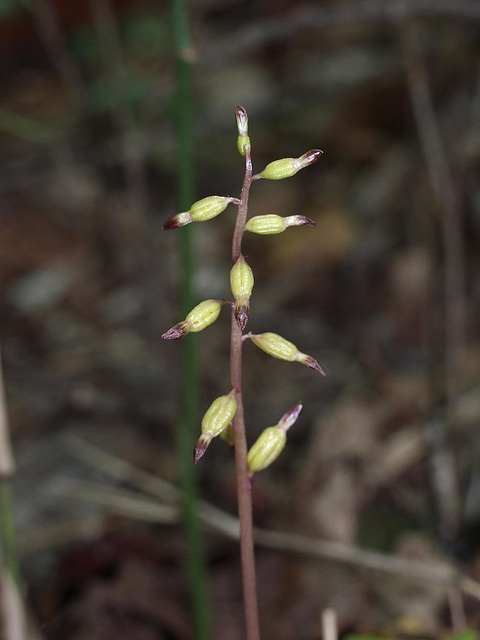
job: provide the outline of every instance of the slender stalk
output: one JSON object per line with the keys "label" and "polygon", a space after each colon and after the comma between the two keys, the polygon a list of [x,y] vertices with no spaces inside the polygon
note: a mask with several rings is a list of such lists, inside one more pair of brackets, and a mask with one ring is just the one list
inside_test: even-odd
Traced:
{"label": "slender stalk", "polygon": [[[196,479],[191,458],[194,425],[197,417],[199,400],[199,376],[196,344],[194,336],[188,335],[183,342],[182,361],[182,400],[177,441],[177,456],[182,492],[183,516],[190,584],[190,590],[195,636],[198,640],[209,640],[211,633],[210,611],[208,594],[206,564],[202,532],[199,519]],[[178,152],[178,203],[181,211],[187,210],[193,200],[195,179],[193,145],[193,112],[192,81],[193,69],[192,58],[187,54],[192,48],[186,0],[172,0],[173,33],[176,58],[177,92],[175,109]],[[182,305],[185,315],[194,305],[194,287],[193,283],[194,249],[193,229],[189,226],[180,230]]]}
{"label": "slender stalk", "polygon": [[[235,457],[238,509],[240,525],[240,543],[244,601],[246,632],[247,640],[260,640],[254,550],[251,493],[248,474],[247,457],[247,446],[245,428],[242,388],[242,331],[237,324],[232,309],[230,367],[231,385],[236,391],[237,408],[233,422],[235,442]],[[250,149],[249,145],[245,151],[245,174],[232,244],[232,260],[234,264],[241,253],[241,245],[247,214],[249,193],[252,180],[252,167]]]}

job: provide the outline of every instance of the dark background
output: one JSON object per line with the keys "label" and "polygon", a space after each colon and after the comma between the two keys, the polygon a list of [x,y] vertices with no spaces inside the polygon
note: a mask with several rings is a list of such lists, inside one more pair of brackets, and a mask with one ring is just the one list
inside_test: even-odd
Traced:
{"label": "dark background", "polygon": [[[241,103],[249,113],[255,172],[274,159],[322,148],[321,161],[289,180],[253,184],[250,213],[303,214],[318,224],[275,236],[245,236],[244,251],[256,277],[249,329],[281,333],[319,361],[328,374],[325,379],[299,365],[274,360],[246,344],[244,384],[249,442],[300,399],[306,406],[279,461],[256,478],[253,495],[256,525],[424,561],[448,560],[478,580],[480,507],[478,448],[480,405],[479,285],[480,195],[480,3],[473,1],[272,1],[197,0],[190,4],[194,49],[196,195],[239,195],[244,167],[236,149],[235,106]],[[18,540],[29,605],[46,639],[191,638],[183,544],[178,523],[154,522],[141,501],[148,495],[136,488],[137,516],[114,499],[129,486],[109,458],[88,459],[87,443],[178,485],[174,441],[178,411],[180,347],[159,339],[180,317],[178,234],[160,229],[176,208],[177,155],[173,123],[176,79],[169,2],[47,1],[32,5],[0,1],[0,333],[10,425],[18,466],[15,484]],[[455,620],[479,627],[479,603],[470,596],[454,606],[441,585],[358,568],[358,563],[326,562],[298,553],[261,549],[257,553],[263,638],[313,640],[321,637],[321,611],[329,605],[336,610],[341,631],[444,637]],[[217,638],[243,638],[237,545],[214,532],[206,539]],[[216,220],[194,226],[197,299],[229,297],[228,273],[234,206]],[[227,313],[199,336],[202,413],[214,398],[227,392],[229,321]],[[232,453],[216,440],[196,470],[203,499],[232,514],[236,508]]]}

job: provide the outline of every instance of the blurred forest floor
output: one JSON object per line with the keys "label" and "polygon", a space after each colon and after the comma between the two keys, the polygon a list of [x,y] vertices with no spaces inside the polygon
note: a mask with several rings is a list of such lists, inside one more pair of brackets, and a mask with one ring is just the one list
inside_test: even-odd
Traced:
{"label": "blurred forest floor", "polygon": [[[473,583],[441,579],[456,567],[462,575],[480,582],[480,3],[474,0],[389,1],[195,0],[191,4],[195,68],[197,196],[239,194],[244,169],[236,148],[235,105],[248,109],[255,171],[272,160],[318,148],[325,152],[318,164],[288,181],[253,184],[250,213],[304,214],[316,221],[316,228],[292,229],[279,236],[245,237],[245,250],[256,277],[249,329],[279,332],[318,360],[328,374],[321,380],[306,369],[274,360],[246,344],[244,379],[249,442],[301,399],[305,408],[280,459],[254,482],[254,521],[259,528],[305,538],[259,539],[258,576],[263,640],[320,640],[322,611],[334,608],[340,631],[396,637],[446,638],[466,627],[480,630],[480,599]],[[160,335],[180,319],[178,235],[160,229],[176,209],[173,104],[176,83],[169,2],[76,0],[0,1],[0,334],[9,420],[17,464],[15,502],[19,551],[29,607],[45,640],[192,639],[183,544],[174,488],[154,483],[153,477],[178,486],[174,451],[180,356],[178,345],[161,343]],[[216,440],[196,470],[203,500],[221,510],[210,513],[215,531],[206,534],[215,637],[230,640],[244,638],[238,545],[219,530],[230,529],[236,507],[233,455]],[[233,218],[227,213],[195,230],[197,299],[229,297],[228,276]],[[202,411],[227,390],[229,323],[227,314],[199,336]],[[381,553],[385,564],[373,570],[362,550]],[[316,549],[319,540],[337,544]]]}

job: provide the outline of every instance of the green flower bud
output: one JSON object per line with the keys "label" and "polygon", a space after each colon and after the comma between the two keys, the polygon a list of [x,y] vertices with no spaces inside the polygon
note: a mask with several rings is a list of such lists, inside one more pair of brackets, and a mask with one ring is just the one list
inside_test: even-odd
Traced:
{"label": "green flower bud", "polygon": [[203,456],[212,439],[222,434],[234,417],[237,408],[237,404],[235,391],[233,388],[230,393],[214,400],[202,419],[201,430],[202,434],[195,446],[194,451],[194,465]]}
{"label": "green flower bud", "polygon": [[162,339],[171,340],[180,339],[190,332],[199,332],[211,324],[217,319],[221,309],[225,302],[217,300],[205,300],[197,305],[187,316],[185,320],[179,323],[162,335]]}
{"label": "green flower bud", "polygon": [[263,431],[257,440],[250,449],[248,453],[247,460],[248,466],[250,473],[256,472],[264,469],[270,465],[279,455],[283,449],[286,443],[286,434],[274,427],[269,427]]}
{"label": "green flower bud", "polygon": [[274,161],[268,164],[258,177],[273,180],[278,180],[294,176],[298,171],[317,161],[320,156],[323,152],[317,149],[314,149],[304,154],[298,158],[285,158]]}
{"label": "green flower bud", "polygon": [[243,332],[249,318],[249,301],[254,285],[254,279],[253,272],[242,254],[241,254],[232,268],[230,272],[230,280],[232,293],[235,299],[235,304],[234,313],[237,323]]}
{"label": "green flower bud", "polygon": [[194,203],[188,212],[180,213],[170,217],[162,227],[165,230],[173,229],[181,227],[193,222],[200,222],[209,220],[217,216],[225,210],[229,203],[238,201],[234,198],[223,196],[209,196]]}
{"label": "green flower bud", "polygon": [[234,444],[234,431],[233,426],[234,425],[230,424],[221,432],[220,437],[227,445],[229,448],[233,448]]}
{"label": "green flower bud", "polygon": [[301,226],[306,225],[315,226],[315,222],[304,216],[297,215],[285,217],[273,214],[255,216],[246,222],[245,230],[262,235],[275,234],[283,232],[287,227],[294,226]]}
{"label": "green flower bud", "polygon": [[287,226],[285,220],[285,218],[275,214],[269,214],[265,215],[261,215],[253,217],[247,221],[244,230],[263,235],[272,234],[277,234],[283,232]]}
{"label": "green flower bud", "polygon": [[299,351],[297,347],[292,343],[279,335],[271,332],[256,335],[252,334],[248,335],[257,346],[268,354],[276,358],[292,362],[297,361],[317,371],[325,376],[325,373],[317,361],[310,356]]}
{"label": "green flower bud", "polygon": [[220,196],[209,196],[194,203],[191,207],[189,212],[194,222],[206,221],[211,219],[223,212],[226,208],[234,199],[230,197]]}
{"label": "green flower bud", "polygon": [[283,449],[286,443],[286,433],[290,427],[294,424],[303,408],[302,402],[298,404],[284,414],[280,420],[275,426],[265,429],[251,448],[248,453],[247,458],[248,467],[251,474],[266,468],[277,458]]}
{"label": "green flower bud", "polygon": [[251,144],[249,136],[238,136],[237,141],[237,148],[239,152],[242,156],[245,156],[246,151],[246,147],[250,147],[252,145]]}

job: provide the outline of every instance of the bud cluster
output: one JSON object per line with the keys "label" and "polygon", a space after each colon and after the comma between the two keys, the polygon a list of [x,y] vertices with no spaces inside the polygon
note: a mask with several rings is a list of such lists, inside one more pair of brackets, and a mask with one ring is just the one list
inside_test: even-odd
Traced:
{"label": "bud cluster", "polygon": [[[253,272],[241,251],[241,239],[245,230],[260,235],[278,234],[293,226],[314,226],[315,222],[303,215],[292,215],[284,217],[276,214],[259,215],[247,220],[248,191],[252,182],[259,179],[278,180],[293,176],[302,169],[316,162],[322,153],[318,148],[311,150],[297,158],[283,158],[270,163],[258,174],[252,176],[251,163],[251,144],[248,132],[248,117],[244,108],[239,106],[236,110],[236,119],[238,132],[237,145],[239,153],[246,158],[246,169],[244,185],[240,199],[227,196],[208,196],[194,203],[188,211],[172,215],[164,225],[162,229],[175,229],[194,222],[208,221],[222,213],[230,203],[238,205],[237,222],[232,246],[233,264],[230,273],[230,284],[233,301],[205,300],[192,309],[185,319],[173,327],[161,337],[167,340],[176,340],[191,332],[199,332],[211,324],[218,318],[223,305],[231,306],[237,328],[232,324],[232,340],[236,334],[240,351],[242,342],[250,338],[254,344],[272,357],[291,362],[298,362],[324,375],[324,371],[314,358],[302,352],[291,342],[279,335],[271,332],[242,335],[250,316],[250,301],[254,284]],[[200,436],[194,448],[195,465],[204,454],[212,439],[218,436],[230,445],[234,445],[235,421],[243,418],[235,418],[237,411],[237,402],[241,402],[241,382],[235,382],[232,374],[231,390],[227,395],[221,396],[212,403],[202,419]],[[277,424],[264,430],[249,451],[246,462],[250,475],[267,467],[276,459],[285,446],[287,432],[297,419],[304,406],[300,402],[282,416]]]}

